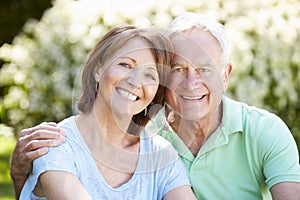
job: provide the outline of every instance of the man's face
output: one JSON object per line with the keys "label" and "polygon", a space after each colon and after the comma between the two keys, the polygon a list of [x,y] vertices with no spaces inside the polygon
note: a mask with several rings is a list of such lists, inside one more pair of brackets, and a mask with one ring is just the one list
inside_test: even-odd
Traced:
{"label": "man's face", "polygon": [[172,36],[172,42],[174,46],[175,55],[171,71],[168,82],[168,88],[166,92],[166,102],[175,112],[175,113],[188,120],[198,120],[206,116],[210,116],[220,105],[223,92],[227,86],[227,79],[222,76],[222,65],[221,61],[222,55],[221,49],[219,44],[209,31],[204,31],[198,28],[193,28],[176,35]]}

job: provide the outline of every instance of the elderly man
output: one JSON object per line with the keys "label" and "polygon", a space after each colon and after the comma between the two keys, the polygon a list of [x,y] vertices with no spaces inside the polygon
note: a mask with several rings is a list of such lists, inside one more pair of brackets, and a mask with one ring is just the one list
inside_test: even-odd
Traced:
{"label": "elderly man", "polygon": [[[300,172],[298,152],[295,142],[287,126],[275,115],[263,110],[227,98],[224,94],[227,89],[232,67],[228,57],[228,46],[222,25],[200,15],[192,13],[185,13],[172,21],[168,28],[174,48],[175,54],[166,92],[166,105],[147,127],[150,131],[157,130],[159,134],[167,139],[176,149],[185,165],[194,192],[198,199],[272,199],[300,199]],[[12,157],[11,168],[11,175],[14,181],[16,193],[19,193],[30,169],[32,160],[46,153],[48,146],[56,146],[64,138],[55,124],[44,124],[30,129],[23,130]]]}

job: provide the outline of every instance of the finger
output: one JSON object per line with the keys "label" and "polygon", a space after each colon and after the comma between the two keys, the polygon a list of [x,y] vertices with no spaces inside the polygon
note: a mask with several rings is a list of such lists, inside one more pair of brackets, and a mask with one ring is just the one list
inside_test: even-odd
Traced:
{"label": "finger", "polygon": [[66,136],[66,132],[62,129],[60,129],[60,134],[65,137]]}
{"label": "finger", "polygon": [[24,163],[30,163],[37,158],[44,155],[48,152],[48,148],[46,147],[41,147],[43,148],[39,148],[32,151],[27,152],[24,158]]}
{"label": "finger", "polygon": [[31,140],[38,139],[59,139],[61,135],[60,133],[60,129],[58,128],[42,128],[44,129],[40,129],[34,132],[29,136]]}
{"label": "finger", "polygon": [[34,140],[53,139],[58,139],[56,140],[64,139],[65,137],[65,133],[60,129],[56,127],[48,127],[46,128],[40,129],[34,132],[29,135],[24,136],[24,139],[29,140],[27,141]]}
{"label": "finger", "polygon": [[39,125],[47,125],[56,127],[57,125],[57,123],[53,122],[43,122]]}
{"label": "finger", "polygon": [[51,138],[56,139],[60,138],[64,140],[66,135],[66,132],[62,129],[60,127],[49,125],[49,123],[45,124],[43,124],[39,126],[37,130],[33,133],[32,137],[34,137],[31,139],[42,139]]}
{"label": "finger", "polygon": [[34,151],[45,147],[54,147],[60,145],[61,141],[60,140],[46,139],[48,140],[44,139],[46,140],[33,140],[29,142],[26,146],[24,150],[26,152]]}
{"label": "finger", "polygon": [[13,174],[18,175],[25,176],[29,174],[31,170],[32,165],[32,161],[41,156],[46,154],[48,152],[48,148],[47,147],[43,147],[32,151],[24,152],[24,154],[17,154],[13,153],[10,165],[10,169]]}
{"label": "finger", "polygon": [[[31,135],[26,135],[22,137],[19,137],[14,150],[17,154],[25,154],[29,151],[34,149],[42,147],[45,142],[46,146],[56,146],[65,141],[65,136],[61,134],[59,128],[55,133],[55,130],[50,131],[48,130],[39,130],[35,132],[30,134]],[[38,144],[39,140],[41,141],[41,145]],[[46,140],[44,143],[43,140]],[[37,144],[37,145],[34,144],[38,143]]]}
{"label": "finger", "polygon": [[65,142],[65,136],[64,136],[59,133],[51,131],[44,130],[40,130],[35,132],[30,135],[28,135],[19,138],[17,143],[16,146],[15,151],[17,151],[21,154],[25,154],[29,151],[39,148],[43,147],[58,146],[61,142]]}
{"label": "finger", "polygon": [[[61,128],[56,126],[56,123],[50,122],[52,123],[48,123],[42,124],[40,126],[34,134],[38,134],[32,137],[38,136],[37,137],[39,138],[33,138],[36,139],[43,138],[41,139],[48,138],[53,138],[58,139],[56,138],[61,138],[61,142],[63,139],[63,141],[65,140],[66,132],[62,129]],[[51,131],[50,132],[46,132],[49,131]],[[54,135],[52,136],[51,134],[52,134]],[[59,135],[56,134],[58,133]],[[54,133],[50,133],[52,132]]]}
{"label": "finger", "polygon": [[64,130],[56,126],[54,126],[52,127],[47,125],[39,127],[41,128],[32,134],[32,139],[60,139],[61,142],[63,142],[65,141],[66,133]]}
{"label": "finger", "polygon": [[30,128],[24,129],[21,131],[20,136],[21,137],[27,135],[29,135],[34,132],[38,130],[46,128],[45,129],[52,127],[56,127],[57,125],[56,123],[52,122],[44,122],[36,126]]}

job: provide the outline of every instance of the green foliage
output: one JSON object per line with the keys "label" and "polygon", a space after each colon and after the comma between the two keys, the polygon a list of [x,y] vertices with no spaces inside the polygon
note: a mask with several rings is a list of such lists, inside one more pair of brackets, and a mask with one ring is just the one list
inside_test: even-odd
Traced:
{"label": "green foliage", "polygon": [[0,48],[0,56],[5,62],[0,72],[0,85],[4,92],[4,97],[0,97],[0,114],[2,123],[15,128],[15,133],[19,133],[21,128],[32,126],[43,121],[59,121],[67,116],[74,114],[77,90],[72,90],[76,84],[78,70],[89,52],[96,42],[107,30],[116,25],[128,23],[144,27],[152,26],[165,27],[171,19],[185,11],[202,12],[209,12],[224,23],[228,29],[228,35],[232,43],[231,57],[234,65],[234,69],[230,84],[228,95],[234,98],[271,111],[280,116],[288,125],[292,131],[299,145],[300,143],[300,78],[300,22],[300,2],[296,0],[237,1],[239,0],[225,1],[218,0],[204,1],[161,0],[147,1],[128,0],[120,1],[82,1],[56,0],[52,8],[46,11],[40,21],[31,20],[27,22],[21,34],[15,38],[12,45],[5,45]]}
{"label": "green foliage", "polygon": [[230,94],[236,99],[246,102],[251,105],[262,107],[280,116],[287,124],[294,136],[298,145],[298,149],[300,149],[300,62],[300,24],[297,19],[300,15],[299,2],[270,1],[271,5],[266,5],[252,9],[247,11],[239,18],[234,17],[226,25],[232,29],[235,28],[234,33],[229,35],[232,42],[232,60],[236,66],[230,84]]}
{"label": "green foliage", "polygon": [[[0,122],[14,129],[15,134],[19,133],[20,129],[32,126],[44,121],[58,121],[76,112],[74,107],[78,90],[74,89],[80,77],[76,77],[88,53],[102,35],[109,29],[117,25],[128,23],[143,27],[156,26],[164,28],[176,16],[185,11],[200,12],[209,12],[221,21],[225,23],[231,43],[231,59],[234,65],[234,69],[227,94],[237,100],[243,101],[255,106],[264,108],[280,116],[288,124],[299,146],[300,144],[300,13],[300,2],[296,0],[263,0],[243,1],[235,0],[227,1],[217,0],[203,1],[181,0],[155,0],[151,1],[129,0],[110,1],[100,0],[73,1],[69,0],[56,0],[53,7],[45,12],[41,20],[29,20],[24,27],[23,31],[15,38],[12,45],[3,45],[0,49],[0,57],[5,63],[0,70],[0,81],[1,93],[5,95],[0,97]],[[12,194],[8,171],[8,162],[15,140],[2,136],[1,134],[13,131],[0,125],[0,148],[1,170],[0,175],[1,189],[0,196]]]}
{"label": "green foliage", "polygon": [[1,187],[0,194],[0,199],[4,199],[8,200],[9,199],[13,199],[13,189],[10,178],[9,171],[9,162],[11,153],[15,145],[16,141],[16,140],[12,133],[11,129],[1,124],[0,125],[0,189]]}

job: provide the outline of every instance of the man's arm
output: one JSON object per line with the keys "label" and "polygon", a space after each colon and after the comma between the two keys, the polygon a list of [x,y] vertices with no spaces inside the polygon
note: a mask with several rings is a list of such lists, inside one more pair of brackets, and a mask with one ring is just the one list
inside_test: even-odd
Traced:
{"label": "man's arm", "polygon": [[275,200],[300,200],[300,183],[294,182],[284,182],[276,184],[271,188],[271,190],[272,198]]}
{"label": "man's arm", "polygon": [[43,123],[39,125],[28,129],[23,129],[20,134],[18,141],[12,154],[10,165],[10,173],[13,183],[16,199],[19,199],[19,196],[25,182],[32,169],[32,161],[48,152],[48,147],[54,146],[58,146],[61,142],[65,141],[65,133],[58,128],[55,123]]}

